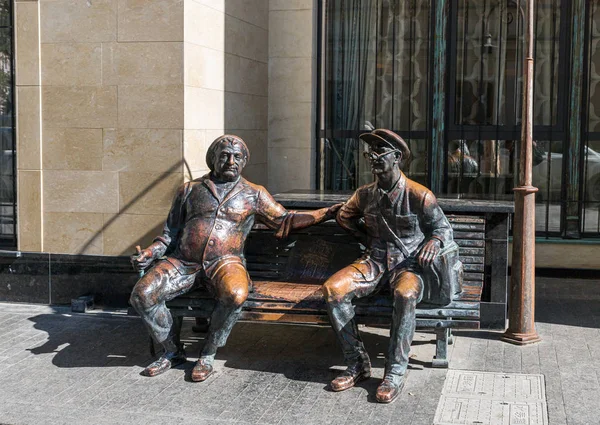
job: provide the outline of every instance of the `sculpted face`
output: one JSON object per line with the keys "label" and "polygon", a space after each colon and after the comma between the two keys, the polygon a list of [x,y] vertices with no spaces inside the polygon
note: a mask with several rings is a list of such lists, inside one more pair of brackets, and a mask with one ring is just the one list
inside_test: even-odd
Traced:
{"label": "sculpted face", "polygon": [[372,173],[376,175],[384,173],[391,172],[397,165],[400,161],[402,156],[400,151],[392,148],[387,144],[383,142],[374,142],[370,144],[369,151],[364,154],[370,161]]}
{"label": "sculpted face", "polygon": [[239,143],[227,141],[225,141],[216,148],[213,160],[213,174],[218,180],[231,182],[238,179],[246,163],[246,157],[244,149]]}

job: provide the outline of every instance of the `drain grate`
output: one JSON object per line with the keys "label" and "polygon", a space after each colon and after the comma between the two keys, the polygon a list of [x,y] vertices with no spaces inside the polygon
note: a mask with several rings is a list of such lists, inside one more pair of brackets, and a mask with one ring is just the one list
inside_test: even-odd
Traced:
{"label": "drain grate", "polygon": [[538,374],[529,374],[495,373],[458,370],[449,370],[435,415],[434,425],[548,425],[544,377]]}

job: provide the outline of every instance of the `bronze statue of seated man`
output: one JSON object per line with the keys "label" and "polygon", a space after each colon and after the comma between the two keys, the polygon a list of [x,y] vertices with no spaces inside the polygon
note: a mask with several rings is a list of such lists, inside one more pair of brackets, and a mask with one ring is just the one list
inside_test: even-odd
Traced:
{"label": "bronze statue of seated man", "polygon": [[350,199],[339,209],[336,219],[341,226],[358,237],[367,249],[364,255],[329,278],[323,287],[331,322],[342,348],[348,369],[330,383],[334,392],[348,389],[361,380],[370,376],[370,360],[359,334],[354,317],[353,299],[367,296],[388,282],[393,299],[392,323],[384,378],[377,390],[376,397],[379,402],[387,403],[393,401],[401,391],[408,364],[410,347],[414,335],[416,322],[416,305],[423,300],[439,304],[448,304],[454,295],[459,292],[462,279],[462,266],[458,258],[458,247],[453,241],[452,229],[432,192],[423,186],[407,178],[400,169],[400,164],[411,156],[409,147],[400,136],[388,130],[378,129],[359,137],[369,145],[369,151],[365,152],[377,181],[358,188]]}
{"label": "bronze statue of seated man", "polygon": [[242,139],[233,135],[225,135],[213,141],[205,157],[211,173],[180,186],[177,192],[161,236],[157,237],[151,245],[132,257],[132,264],[140,271],[152,266],[139,280],[132,291],[130,302],[142,318],[153,339],[164,347],[164,353],[142,372],[148,376],[155,376],[187,360],[183,348],[175,342],[172,316],[164,303],[192,289],[199,277],[217,301],[211,317],[207,338],[199,359],[192,371],[192,381],[203,381],[213,373],[213,362],[218,348],[224,346],[229,335],[240,314],[242,305],[247,298],[251,281],[246,269],[243,251],[246,239],[256,219],[276,230],[278,237],[285,237],[290,230],[303,228],[333,218],[339,206],[304,212],[289,212],[272,198],[265,188],[251,183],[240,176],[249,158],[248,148]]}

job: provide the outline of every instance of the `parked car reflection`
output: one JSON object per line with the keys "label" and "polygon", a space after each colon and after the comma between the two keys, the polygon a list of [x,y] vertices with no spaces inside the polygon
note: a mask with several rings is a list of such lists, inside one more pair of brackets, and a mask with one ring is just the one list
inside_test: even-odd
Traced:
{"label": "parked car reflection", "polygon": [[[557,201],[561,199],[561,186],[563,175],[563,153],[551,152],[549,161],[547,152],[540,162],[533,166],[533,176],[532,174],[533,185],[539,189],[538,197],[544,200]],[[600,202],[600,154],[588,147],[584,149],[586,162],[585,167],[586,170],[584,186],[585,192],[585,201],[590,202]]]}

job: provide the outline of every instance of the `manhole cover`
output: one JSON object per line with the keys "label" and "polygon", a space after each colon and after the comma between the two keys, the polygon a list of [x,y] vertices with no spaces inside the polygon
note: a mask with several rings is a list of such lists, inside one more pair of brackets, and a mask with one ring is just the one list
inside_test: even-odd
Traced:
{"label": "manhole cover", "polygon": [[455,370],[449,370],[435,415],[434,425],[548,425],[544,377],[539,374],[529,374],[495,373]]}

